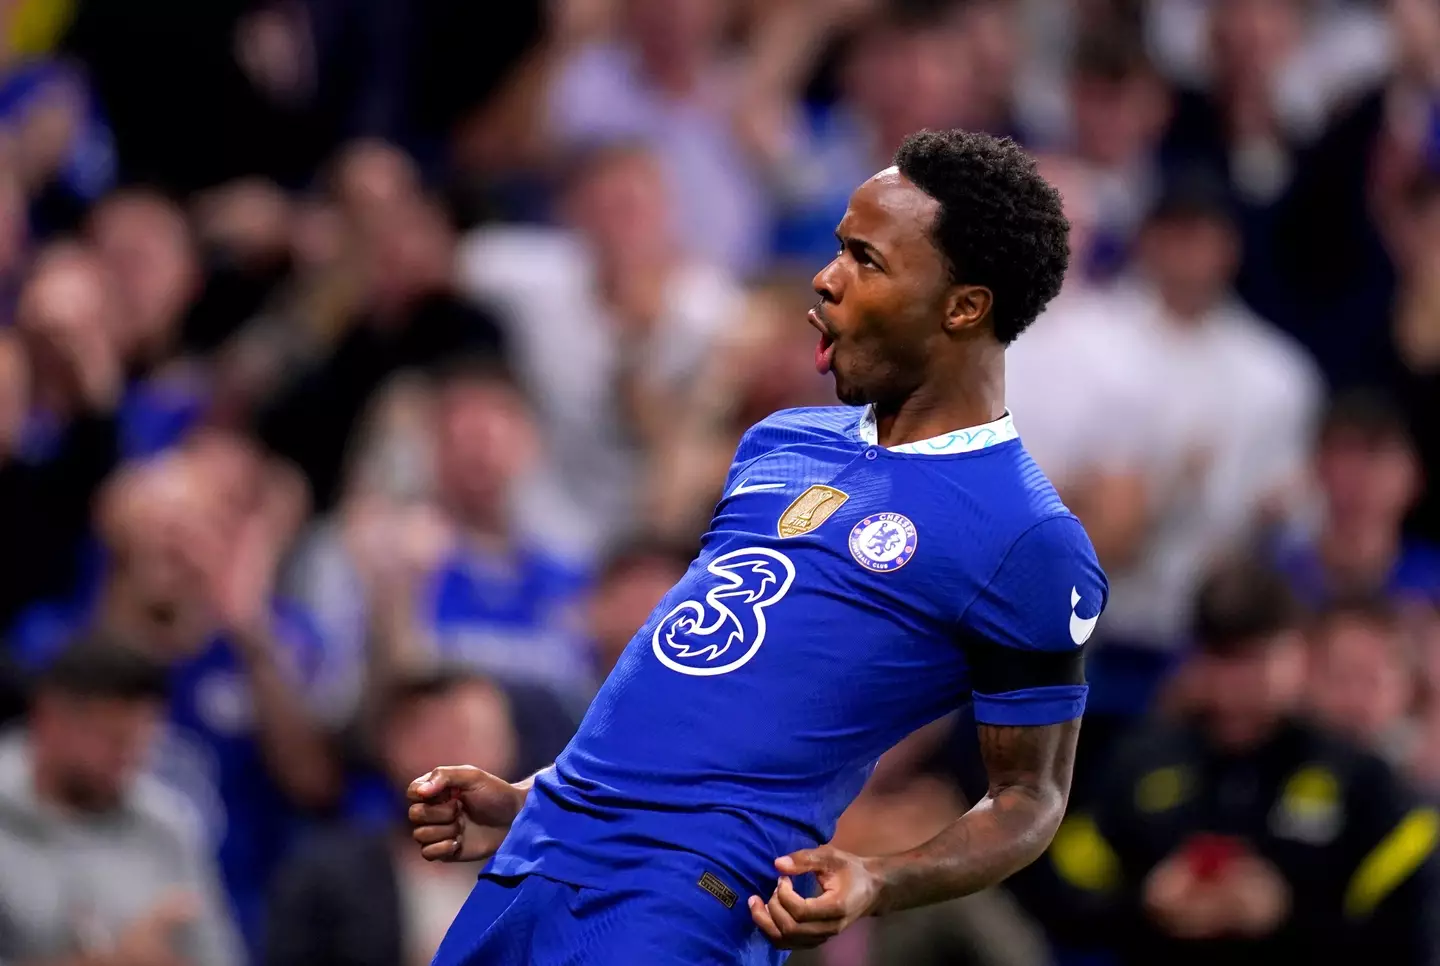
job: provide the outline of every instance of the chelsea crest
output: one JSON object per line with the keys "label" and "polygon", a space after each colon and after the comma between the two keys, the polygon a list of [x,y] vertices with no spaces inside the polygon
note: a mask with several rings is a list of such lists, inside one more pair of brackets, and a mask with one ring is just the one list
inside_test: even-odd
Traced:
{"label": "chelsea crest", "polygon": [[871,571],[883,573],[896,570],[905,565],[915,553],[917,542],[917,531],[911,520],[901,514],[887,512],[868,516],[858,522],[850,532],[848,544],[851,554],[858,563]]}

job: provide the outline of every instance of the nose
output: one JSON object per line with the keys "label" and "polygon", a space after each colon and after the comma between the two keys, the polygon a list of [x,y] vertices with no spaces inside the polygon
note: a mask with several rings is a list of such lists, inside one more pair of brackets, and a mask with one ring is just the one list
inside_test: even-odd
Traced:
{"label": "nose", "polygon": [[812,281],[812,286],[815,292],[825,301],[831,303],[839,303],[843,290],[843,275],[838,257],[833,259],[815,275]]}

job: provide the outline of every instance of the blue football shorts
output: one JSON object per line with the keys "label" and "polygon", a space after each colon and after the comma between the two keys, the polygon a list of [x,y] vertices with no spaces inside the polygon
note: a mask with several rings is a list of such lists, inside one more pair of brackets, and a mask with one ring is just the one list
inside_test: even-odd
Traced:
{"label": "blue football shorts", "polygon": [[773,948],[751,920],[745,893],[735,891],[733,906],[726,905],[727,887],[720,885],[720,898],[691,878],[667,874],[648,877],[631,874],[604,889],[578,886],[536,875],[500,876],[483,873],[438,949],[431,966],[780,966],[788,954]]}

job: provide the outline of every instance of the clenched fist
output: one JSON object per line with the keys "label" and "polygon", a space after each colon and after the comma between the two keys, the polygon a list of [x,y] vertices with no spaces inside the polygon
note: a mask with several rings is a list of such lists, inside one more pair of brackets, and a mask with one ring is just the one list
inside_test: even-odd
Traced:
{"label": "clenched fist", "polygon": [[528,795],[528,785],[515,785],[473,766],[461,765],[437,768],[412,782],[406,792],[409,802],[408,818],[414,827],[412,836],[421,847],[421,855],[429,861],[473,861],[487,858],[497,850]]}

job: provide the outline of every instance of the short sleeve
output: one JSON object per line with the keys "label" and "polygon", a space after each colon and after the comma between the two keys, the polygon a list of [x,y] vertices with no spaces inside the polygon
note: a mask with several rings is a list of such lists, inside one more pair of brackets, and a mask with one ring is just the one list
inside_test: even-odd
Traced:
{"label": "short sleeve", "polygon": [[977,722],[995,725],[1048,725],[1070,720],[1082,714],[1087,693],[1080,650],[1093,633],[1108,597],[1108,584],[1086,533],[1076,518],[1067,515],[1052,517],[1032,526],[1014,541],[996,571],[963,616],[961,632],[970,666]]}

